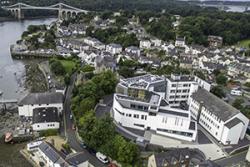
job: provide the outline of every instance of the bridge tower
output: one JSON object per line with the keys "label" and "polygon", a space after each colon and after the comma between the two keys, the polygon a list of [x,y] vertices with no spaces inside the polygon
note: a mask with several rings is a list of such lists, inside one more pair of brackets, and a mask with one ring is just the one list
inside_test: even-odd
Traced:
{"label": "bridge tower", "polygon": [[18,4],[18,7],[15,9],[16,11],[15,17],[19,20],[25,19],[24,18],[24,13],[22,11],[22,4]]}
{"label": "bridge tower", "polygon": [[63,20],[63,12],[62,5],[63,4],[59,3],[58,16],[58,20]]}

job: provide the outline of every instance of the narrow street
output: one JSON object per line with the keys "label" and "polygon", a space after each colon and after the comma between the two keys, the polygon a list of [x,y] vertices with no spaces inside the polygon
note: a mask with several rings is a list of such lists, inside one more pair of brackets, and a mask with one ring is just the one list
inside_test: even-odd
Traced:
{"label": "narrow street", "polygon": [[96,163],[92,165],[94,165],[99,167],[106,166],[98,160],[94,155],[90,154],[87,150],[82,147],[76,136],[75,130],[72,129],[73,122],[72,121],[70,118],[71,111],[70,106],[71,95],[74,87],[74,83],[76,78],[76,73],[74,73],[71,78],[71,81],[66,93],[64,103],[64,113],[63,117],[65,122],[64,125],[65,126],[64,128],[65,136],[71,148],[78,152],[85,152],[85,154],[92,163]]}

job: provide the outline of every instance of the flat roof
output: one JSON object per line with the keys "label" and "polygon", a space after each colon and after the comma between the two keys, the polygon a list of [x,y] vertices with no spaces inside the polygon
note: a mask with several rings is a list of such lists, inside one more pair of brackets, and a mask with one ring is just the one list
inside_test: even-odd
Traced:
{"label": "flat roof", "polygon": [[170,110],[163,109],[159,109],[159,112],[168,114],[173,115],[174,115],[182,117],[189,117],[189,114],[188,113],[178,112]]}
{"label": "flat roof", "polygon": [[59,120],[58,109],[55,107],[50,107],[46,108],[42,107],[43,108],[37,108],[33,109],[33,123],[38,123],[55,122],[59,122]]}
{"label": "flat roof", "polygon": [[166,78],[155,75],[148,74],[144,75],[131,78],[123,79],[120,81],[124,83],[122,84],[128,87],[133,87],[145,89],[147,88],[149,84],[155,83],[160,81],[164,81],[165,79]]}

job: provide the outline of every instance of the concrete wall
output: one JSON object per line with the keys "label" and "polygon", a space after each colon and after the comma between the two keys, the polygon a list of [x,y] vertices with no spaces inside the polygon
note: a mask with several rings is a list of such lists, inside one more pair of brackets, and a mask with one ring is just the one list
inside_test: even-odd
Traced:
{"label": "concrete wall", "polygon": [[36,123],[32,125],[33,130],[38,131],[46,130],[51,129],[59,129],[60,125],[60,123],[58,122],[45,122],[43,123]]}

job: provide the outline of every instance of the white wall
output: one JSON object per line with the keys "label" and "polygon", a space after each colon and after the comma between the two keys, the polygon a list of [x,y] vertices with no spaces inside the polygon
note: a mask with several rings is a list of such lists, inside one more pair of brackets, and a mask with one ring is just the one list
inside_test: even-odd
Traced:
{"label": "white wall", "polygon": [[[191,119],[189,115],[189,117],[182,117],[158,112],[156,116],[150,116],[147,111],[140,111],[131,109],[123,108],[115,98],[115,95],[114,97],[113,107],[114,117],[115,121],[119,123],[123,126],[142,130],[146,129],[149,126],[151,130],[157,130],[157,128],[172,130],[187,132],[190,132],[194,134],[193,137],[188,137],[180,135],[172,134],[166,132],[158,131],[157,132],[157,133],[176,138],[189,141],[195,140],[196,136],[196,130],[189,130],[189,127]],[[138,114],[140,118],[134,118],[134,114]],[[147,117],[147,119],[141,119],[141,115],[143,115]],[[137,124],[144,125],[144,127],[135,126],[134,124]],[[129,114],[131,114],[131,117],[128,117]],[[125,114],[121,114],[118,112],[121,112]],[[189,111],[184,111],[187,112]]]}
{"label": "white wall", "polygon": [[230,141],[230,144],[238,144],[239,138],[240,140],[241,131],[243,127],[243,123],[241,123],[235,126],[230,129],[229,129],[226,127],[224,127],[223,136],[222,134],[221,142],[225,145],[229,144],[226,142],[229,141]]}
{"label": "white wall", "polygon": [[32,125],[33,130],[36,131],[40,131],[50,129],[59,129],[60,125],[60,123],[58,122],[46,122],[44,123],[36,123]]}

